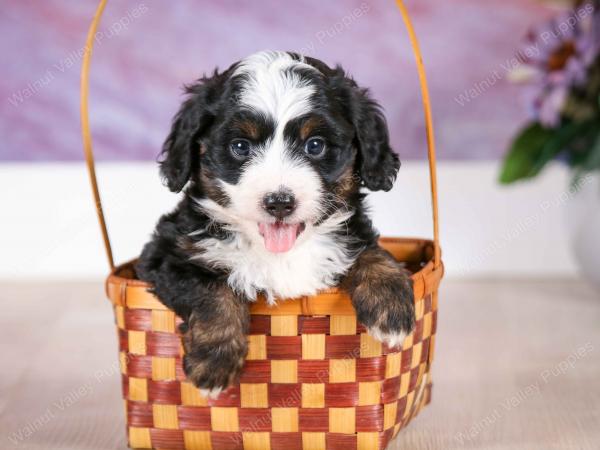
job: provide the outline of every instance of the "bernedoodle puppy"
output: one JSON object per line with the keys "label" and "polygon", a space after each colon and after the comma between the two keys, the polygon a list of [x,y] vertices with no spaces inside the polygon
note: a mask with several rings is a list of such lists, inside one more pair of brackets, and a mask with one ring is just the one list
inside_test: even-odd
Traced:
{"label": "bernedoodle puppy", "polygon": [[207,395],[216,395],[238,379],[246,354],[250,303],[261,293],[272,303],[282,299],[316,294],[320,289],[339,285],[349,293],[359,321],[365,325],[372,336],[391,346],[399,345],[415,325],[411,276],[378,243],[378,235],[367,214],[361,189],[390,191],[401,163],[389,144],[387,124],[378,104],[339,67],[331,68],[319,60],[289,52],[262,51],[236,63],[226,70],[201,79],[186,88],[188,96],[173,120],[172,128],[162,150],[160,172],[170,190],[185,193],[175,210],[161,218],[150,242],[145,246],[137,267],[138,277],[153,284],[156,296],[183,319],[184,369],[187,377]]}

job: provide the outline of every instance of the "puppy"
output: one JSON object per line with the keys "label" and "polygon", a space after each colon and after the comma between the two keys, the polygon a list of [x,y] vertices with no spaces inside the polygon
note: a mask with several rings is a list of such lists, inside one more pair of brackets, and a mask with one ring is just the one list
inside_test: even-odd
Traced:
{"label": "puppy", "polygon": [[160,172],[170,191],[185,193],[175,210],[161,218],[150,242],[145,246],[137,267],[138,277],[153,284],[156,296],[183,319],[184,369],[188,378],[208,395],[216,395],[238,379],[246,355],[249,320],[248,304],[262,293],[271,304],[277,300],[315,294],[321,289],[338,285],[348,291],[360,322],[367,327],[371,335],[391,346],[399,345],[414,326],[413,287],[408,273],[377,243],[378,237],[366,212],[362,189],[390,191],[401,163],[390,147],[386,122],[378,104],[339,67],[331,68],[319,60],[287,52],[264,51],[253,55],[185,88],[188,96],[173,120],[172,128],[162,150]]}

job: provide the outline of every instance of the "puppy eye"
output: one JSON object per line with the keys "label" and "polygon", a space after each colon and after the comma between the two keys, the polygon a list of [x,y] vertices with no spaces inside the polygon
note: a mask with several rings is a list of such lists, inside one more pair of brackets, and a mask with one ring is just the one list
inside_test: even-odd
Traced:
{"label": "puppy eye", "polygon": [[326,143],[324,139],[320,137],[311,137],[306,141],[305,146],[305,151],[308,155],[313,156],[319,156],[324,153],[326,147]]}
{"label": "puppy eye", "polygon": [[233,139],[230,144],[230,149],[235,156],[240,157],[246,157],[250,154],[251,148],[251,144],[248,140],[244,139]]}

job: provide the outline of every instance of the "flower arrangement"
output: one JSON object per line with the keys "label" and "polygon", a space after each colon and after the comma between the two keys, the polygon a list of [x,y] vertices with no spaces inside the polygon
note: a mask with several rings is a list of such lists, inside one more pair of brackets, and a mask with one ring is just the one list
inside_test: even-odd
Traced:
{"label": "flower arrangement", "polygon": [[505,184],[534,177],[539,174],[549,161],[556,159],[562,160],[572,168],[577,178],[588,172],[600,170],[600,0],[577,1],[572,8],[540,27],[528,33],[525,51],[519,53],[522,57],[520,66],[511,73],[511,80],[527,84],[526,92],[530,106],[531,120],[516,136],[505,158],[499,180]]}

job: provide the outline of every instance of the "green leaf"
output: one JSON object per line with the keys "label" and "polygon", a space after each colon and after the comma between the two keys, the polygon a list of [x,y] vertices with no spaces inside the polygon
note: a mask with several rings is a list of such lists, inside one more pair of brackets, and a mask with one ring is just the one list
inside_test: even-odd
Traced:
{"label": "green leaf", "polygon": [[581,170],[590,156],[590,155],[598,137],[600,130],[600,121],[598,117],[582,124],[580,132],[576,136],[569,145],[568,150],[568,162],[571,167],[576,170]]}
{"label": "green leaf", "polygon": [[583,164],[583,170],[588,171],[592,171],[600,169],[600,132],[596,138],[595,142]]}
{"label": "green leaf", "polygon": [[534,176],[538,174],[548,162],[564,150],[570,150],[569,145],[580,139],[580,137],[588,133],[590,128],[594,122],[592,121],[584,121],[582,122],[568,122],[559,128],[554,129],[554,134],[551,139],[547,142],[539,159],[537,164],[534,167]]}
{"label": "green leaf", "polygon": [[538,175],[545,166],[560,153],[589,126],[589,122],[568,122],[558,128],[548,129],[537,123],[533,123],[519,134],[513,143],[504,163],[500,178],[501,183],[508,184],[518,180],[532,178]]}
{"label": "green leaf", "polygon": [[578,169],[576,170],[573,182],[574,183],[582,177],[588,172],[600,170],[600,132],[596,136],[595,142]]}
{"label": "green leaf", "polygon": [[504,184],[508,184],[516,181],[534,176],[536,168],[540,166],[539,160],[543,152],[546,145],[550,140],[554,134],[554,130],[545,128],[537,122],[531,124],[520,132],[513,142],[509,151],[504,161],[500,176],[500,182]]}

